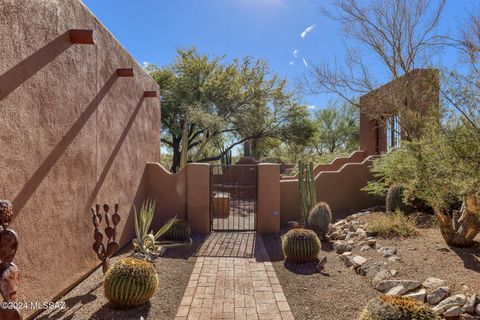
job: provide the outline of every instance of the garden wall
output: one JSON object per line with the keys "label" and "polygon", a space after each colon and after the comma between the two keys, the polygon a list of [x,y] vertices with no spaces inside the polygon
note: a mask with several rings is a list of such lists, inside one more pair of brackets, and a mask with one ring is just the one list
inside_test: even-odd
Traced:
{"label": "garden wall", "polygon": [[[315,178],[317,196],[317,200],[327,202],[331,207],[334,219],[344,218],[353,212],[378,205],[382,203],[382,199],[372,196],[361,190],[370,181],[374,178],[370,172],[371,160],[371,156],[360,163],[348,163],[336,171],[325,171],[318,174]],[[300,208],[298,194],[298,180],[282,180],[280,183],[281,201],[280,205],[281,219],[281,223],[284,224],[292,220],[299,221]]]}
{"label": "garden wall", "polygon": [[[14,262],[19,266],[21,273],[19,301],[50,301],[83,277],[99,264],[91,248],[93,232],[90,209],[95,203],[119,203],[122,218],[118,232],[122,245],[128,243],[133,236],[132,219],[132,204],[139,205],[145,196],[143,179],[146,161],[159,161],[160,131],[160,111],[158,98],[144,98],[144,90],[158,90],[157,85],[85,6],[77,0],[0,0],[0,103],[0,138],[2,149],[0,156],[0,198],[12,200],[15,214],[12,225],[19,235],[20,245]],[[71,44],[68,29],[94,29],[95,45]],[[135,76],[125,78],[116,76],[116,68],[133,68]],[[32,315],[32,310],[24,310],[23,315]]]}

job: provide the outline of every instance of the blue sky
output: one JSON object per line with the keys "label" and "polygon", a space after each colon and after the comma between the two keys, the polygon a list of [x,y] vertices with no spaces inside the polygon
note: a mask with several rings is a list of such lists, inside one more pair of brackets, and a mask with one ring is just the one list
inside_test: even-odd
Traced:
{"label": "blue sky", "polygon": [[[296,77],[305,73],[312,64],[341,58],[343,54],[343,38],[338,25],[320,14],[320,6],[329,6],[331,0],[144,0],[82,0],[134,57],[140,63],[147,62],[161,66],[168,64],[173,60],[176,48],[196,46],[201,52],[219,55],[227,55],[228,60],[248,56],[266,59],[273,71],[287,78],[293,86]],[[477,0],[447,0],[441,27],[445,30],[454,30],[461,24],[461,20],[465,13]],[[325,106],[332,97],[322,95],[304,97],[304,101],[307,105],[319,107]],[[456,58],[450,51],[439,57],[445,65],[451,66],[457,63]],[[310,27],[310,32],[306,32],[304,37],[300,36]]]}

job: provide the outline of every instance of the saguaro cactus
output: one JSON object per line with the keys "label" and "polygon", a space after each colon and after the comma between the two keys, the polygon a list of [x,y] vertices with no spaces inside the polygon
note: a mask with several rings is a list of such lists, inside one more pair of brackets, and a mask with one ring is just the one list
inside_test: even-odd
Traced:
{"label": "saguaro cactus", "polygon": [[301,217],[300,223],[304,226],[306,225],[309,213],[313,207],[317,204],[316,190],[315,185],[315,179],[313,171],[313,164],[311,161],[307,167],[303,162],[299,161],[298,168],[299,166],[298,181],[299,191],[299,195],[301,214],[300,219]]}
{"label": "saguaro cactus", "polygon": [[109,267],[109,258],[119,249],[119,244],[116,240],[116,227],[121,219],[120,214],[119,216],[118,211],[119,207],[117,202],[115,205],[115,211],[110,220],[109,211],[110,207],[106,204],[103,205],[106,225],[105,229],[105,234],[107,237],[107,241],[105,246],[103,243],[103,233],[99,230],[102,219],[102,215],[100,212],[100,205],[96,204],[95,208],[92,208],[92,218],[95,229],[94,234],[94,241],[93,248],[98,257],[102,262],[102,270],[105,275]]}
{"label": "saguaro cactus", "polygon": [[[17,289],[19,278],[19,268],[12,262],[15,256],[18,246],[18,239],[16,233],[12,230],[8,228],[8,226],[13,216],[13,208],[11,202],[7,200],[0,200],[0,283],[0,292],[5,302],[15,302],[17,299]],[[9,320],[21,320],[22,318],[19,311],[15,308],[0,308],[0,319]]]}

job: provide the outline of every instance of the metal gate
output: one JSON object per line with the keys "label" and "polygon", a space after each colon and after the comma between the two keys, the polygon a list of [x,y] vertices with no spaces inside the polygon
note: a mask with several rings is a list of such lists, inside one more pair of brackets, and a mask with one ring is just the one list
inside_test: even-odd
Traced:
{"label": "metal gate", "polygon": [[212,231],[255,231],[257,227],[257,165],[210,165],[210,218]]}

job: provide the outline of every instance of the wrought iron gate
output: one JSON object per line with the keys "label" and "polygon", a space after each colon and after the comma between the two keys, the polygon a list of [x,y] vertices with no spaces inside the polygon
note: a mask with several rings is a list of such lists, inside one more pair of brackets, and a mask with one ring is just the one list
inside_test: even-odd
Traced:
{"label": "wrought iron gate", "polygon": [[210,165],[210,213],[211,229],[214,231],[255,231],[257,226],[257,165]]}

